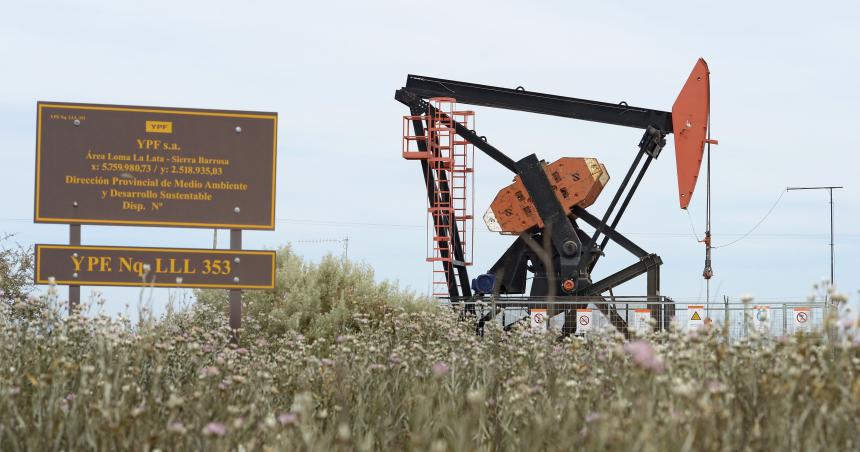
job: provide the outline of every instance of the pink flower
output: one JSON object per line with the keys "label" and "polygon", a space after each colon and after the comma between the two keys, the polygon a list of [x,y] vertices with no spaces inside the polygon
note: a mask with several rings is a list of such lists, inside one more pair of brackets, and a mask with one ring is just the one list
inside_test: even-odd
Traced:
{"label": "pink flower", "polygon": [[439,377],[445,376],[449,373],[450,369],[443,361],[438,361],[433,364],[432,369],[433,374]]}
{"label": "pink flower", "polygon": [[173,421],[175,422],[172,422],[167,425],[167,429],[169,432],[178,433],[182,434],[186,432],[186,430],[182,422],[177,421]]}
{"label": "pink flower", "polygon": [[603,417],[601,413],[596,412],[592,412],[588,414],[587,414],[585,418],[585,422],[588,423],[592,423],[601,420]]}
{"label": "pink flower", "polygon": [[326,358],[322,358],[321,360],[321,364],[324,366],[330,367],[334,365],[334,361],[330,359]]}
{"label": "pink flower", "polygon": [[203,432],[205,435],[216,436],[220,437],[226,435],[226,427],[223,423],[217,422],[211,422],[204,427]]}
{"label": "pink flower", "polygon": [[727,389],[726,385],[719,381],[710,381],[707,386],[709,391],[709,392],[714,393],[723,392]]}
{"label": "pink flower", "polygon": [[204,368],[203,373],[206,377],[211,377],[219,375],[220,372],[218,368],[214,366],[206,366],[208,367]]}
{"label": "pink flower", "polygon": [[661,357],[657,355],[653,347],[649,342],[641,340],[638,340],[624,344],[624,349],[632,358],[635,364],[645,369],[653,371],[658,373],[663,371],[665,366]]}
{"label": "pink flower", "polygon": [[287,413],[283,413],[279,415],[277,419],[280,424],[285,426],[290,425],[296,424],[298,420],[298,414],[291,412]]}

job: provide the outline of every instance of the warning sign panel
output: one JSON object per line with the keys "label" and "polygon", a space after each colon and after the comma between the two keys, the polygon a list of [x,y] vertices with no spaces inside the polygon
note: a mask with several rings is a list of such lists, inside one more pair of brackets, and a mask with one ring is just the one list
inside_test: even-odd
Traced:
{"label": "warning sign panel", "polygon": [[547,309],[530,309],[530,313],[531,329],[545,331],[547,330]]}
{"label": "warning sign panel", "polygon": [[705,316],[704,311],[704,305],[688,305],[687,308],[688,315],[687,326],[688,330],[697,330],[704,327],[705,323],[704,320]]}
{"label": "warning sign panel", "polygon": [[651,330],[651,311],[648,309],[634,309],[634,315],[632,329],[635,334],[639,335],[643,335],[648,334]]}
{"label": "warning sign panel", "polygon": [[793,312],[794,316],[794,320],[793,324],[794,328],[794,333],[803,332],[809,332],[812,330],[811,326],[812,322],[811,315],[811,308],[800,307],[802,308],[794,308]]}
{"label": "warning sign panel", "polygon": [[751,323],[753,330],[762,333],[768,333],[771,328],[771,317],[769,309],[769,306],[763,305],[758,305],[753,307],[751,318]]}
{"label": "warning sign panel", "polygon": [[593,316],[592,309],[576,309],[576,324],[577,332],[585,333],[586,332],[592,331],[593,326]]}

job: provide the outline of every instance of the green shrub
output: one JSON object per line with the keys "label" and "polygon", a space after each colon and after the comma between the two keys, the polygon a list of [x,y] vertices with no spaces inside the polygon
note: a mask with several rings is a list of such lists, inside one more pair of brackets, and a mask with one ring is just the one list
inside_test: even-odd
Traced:
{"label": "green shrub", "polygon": [[[273,337],[292,331],[299,332],[311,338],[324,337],[333,338],[338,335],[356,331],[360,326],[353,317],[357,313],[365,313],[374,324],[398,307],[415,313],[436,307],[425,299],[400,288],[390,281],[375,282],[373,270],[367,265],[348,261],[329,255],[323,258],[319,264],[306,262],[287,246],[279,250],[277,255],[276,286],[274,291],[246,291],[243,296],[243,325],[246,331]],[[207,306],[210,312],[227,313],[228,293],[223,290],[201,290],[196,292],[198,306]]]}
{"label": "green shrub", "polygon": [[9,239],[12,237],[8,235],[0,239],[0,299],[8,303],[16,300],[25,298],[32,292],[33,286],[33,270],[34,260],[32,248],[24,248],[20,246],[9,246]]}

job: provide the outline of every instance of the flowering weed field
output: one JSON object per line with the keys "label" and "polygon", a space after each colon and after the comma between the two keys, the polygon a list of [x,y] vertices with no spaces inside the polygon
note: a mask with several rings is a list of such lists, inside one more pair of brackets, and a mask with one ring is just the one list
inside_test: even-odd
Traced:
{"label": "flowering weed field", "polygon": [[225,313],[225,294],[201,291],[194,306],[173,310],[156,320],[144,312],[139,323],[94,313],[65,319],[58,304],[49,299],[17,299],[3,303],[0,313],[0,450],[579,450],[857,450],[860,446],[860,345],[829,333],[771,340],[763,338],[728,344],[718,330],[693,336],[665,332],[629,343],[612,333],[564,340],[523,330],[505,332],[490,326],[482,338],[450,312],[430,306],[388,284],[374,284],[369,269],[328,258],[318,265],[306,264],[285,250],[279,260],[279,289],[276,293],[250,295],[239,345],[231,344]]}

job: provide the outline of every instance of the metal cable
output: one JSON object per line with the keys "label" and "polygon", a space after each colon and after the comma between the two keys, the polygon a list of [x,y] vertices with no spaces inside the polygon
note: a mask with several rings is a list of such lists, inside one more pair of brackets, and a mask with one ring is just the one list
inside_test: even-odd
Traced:
{"label": "metal cable", "polygon": [[724,248],[730,246],[743,240],[751,234],[766,220],[777,206],[786,192],[785,190],[781,191],[779,196],[774,203],[770,208],[766,214],[747,232],[737,239],[733,241],[723,245],[717,246],[712,247],[714,248]]}
{"label": "metal cable", "polygon": [[[684,210],[687,215],[691,229],[691,232],[694,237],[697,241],[697,242],[701,242],[703,240],[700,240],[697,232],[695,228],[694,222],[690,213],[688,209],[684,209]],[[627,234],[630,235],[630,233]]]}

